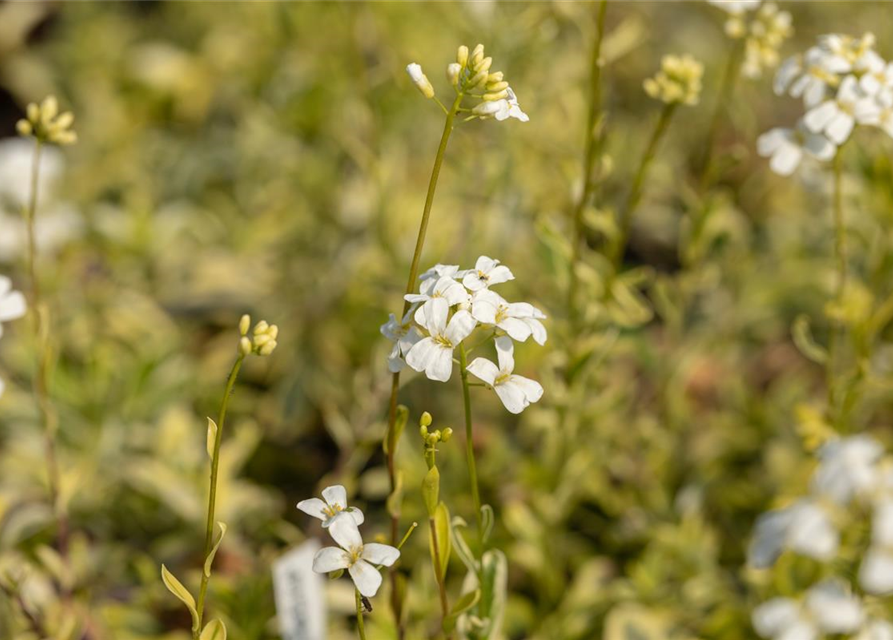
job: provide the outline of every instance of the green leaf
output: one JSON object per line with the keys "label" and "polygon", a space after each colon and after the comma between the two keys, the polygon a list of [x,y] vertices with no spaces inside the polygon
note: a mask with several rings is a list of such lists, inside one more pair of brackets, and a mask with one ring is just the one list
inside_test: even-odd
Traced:
{"label": "green leaf", "polygon": [[223,622],[217,619],[215,619],[208,623],[203,630],[200,636],[200,640],[226,640],[227,636],[226,628]]}
{"label": "green leaf", "polygon": [[439,567],[435,566],[435,570],[439,571],[439,576],[440,580],[444,580],[445,578],[452,547],[450,535],[450,518],[448,509],[444,503],[440,502],[436,508],[430,524],[433,525],[433,531],[429,525],[429,544],[432,560],[432,564],[436,562],[434,550],[434,539],[433,532],[436,531],[440,565]]}
{"label": "green leaf", "polygon": [[163,582],[169,591],[182,602],[186,605],[191,614],[193,622],[193,631],[199,628],[199,620],[195,600],[191,594],[181,582],[167,569],[163,564],[161,573]]}
{"label": "green leaf", "polygon": [[215,445],[218,429],[216,422],[208,416],[207,440],[206,445],[208,456],[213,459]]}
{"label": "green leaf", "polygon": [[795,320],[792,326],[792,335],[794,342],[798,349],[805,357],[814,362],[819,364],[823,364],[827,362],[828,354],[825,348],[815,342],[810,329],[809,318],[805,315],[799,315]]}
{"label": "green leaf", "polygon": [[460,616],[468,611],[478,603],[480,599],[481,593],[480,589],[475,589],[464,594],[460,598],[453,606],[448,616],[446,616],[443,622],[443,630],[446,634],[450,634],[455,628],[457,620]]}
{"label": "green leaf", "polygon": [[481,505],[482,525],[482,538],[485,543],[488,540],[492,532],[495,522],[495,516],[493,508],[488,504]]}
{"label": "green leaf", "polygon": [[477,628],[472,636],[479,640],[496,638],[500,636],[502,623],[505,612],[507,593],[507,560],[505,554],[498,550],[489,550],[482,555],[480,581],[467,579],[463,589],[465,593],[479,588],[481,593],[478,604],[461,616],[472,616],[481,621],[473,626]]}
{"label": "green leaf", "polygon": [[209,578],[211,574],[211,567],[219,547],[227,531],[227,525],[222,522],[217,522],[221,532],[219,537],[206,558],[204,565],[204,575]]}
{"label": "green leaf", "polygon": [[395,422],[392,429],[390,429],[382,443],[383,450],[386,455],[392,451],[396,454],[397,445],[408,421],[409,411],[405,405],[399,405],[396,409]]}
{"label": "green leaf", "polygon": [[479,571],[477,563],[470,548],[459,530],[461,528],[467,527],[467,523],[459,516],[455,516],[452,520],[451,524],[452,536],[452,541],[457,554],[470,573],[476,575]]}
{"label": "green leaf", "polygon": [[440,477],[438,469],[435,465],[427,473],[422,484],[422,492],[424,501],[429,517],[433,517],[438,506],[439,498]]}

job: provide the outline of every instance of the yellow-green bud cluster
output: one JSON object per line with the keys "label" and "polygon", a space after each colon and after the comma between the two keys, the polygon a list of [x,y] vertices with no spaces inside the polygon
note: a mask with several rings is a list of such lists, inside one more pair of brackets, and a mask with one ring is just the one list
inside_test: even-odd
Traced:
{"label": "yellow-green bud cluster", "polygon": [[703,65],[690,55],[686,54],[682,56],[666,55],[662,58],[661,69],[653,78],[649,78],[644,81],[644,90],[651,97],[659,100],[667,104],[681,104],[694,105],[698,103],[702,85]]}
{"label": "yellow-green bud cluster", "polygon": [[761,76],[764,69],[770,69],[777,66],[780,58],[779,52],[784,41],[793,35],[791,14],[785,11],[780,11],[777,5],[770,2],[761,6],[754,16],[746,30],[745,52],[742,67],[742,72],[746,77],[757,78]]}
{"label": "yellow-green bud cluster", "polygon": [[262,320],[256,324],[251,336],[248,335],[251,327],[251,320],[250,316],[246,314],[240,319],[239,328],[241,337],[240,340],[239,349],[243,356],[254,354],[261,356],[268,356],[274,351],[277,345],[278,329],[278,325],[271,325]]}
{"label": "yellow-green bud cluster", "polygon": [[496,101],[504,99],[507,95],[508,83],[504,81],[503,73],[498,71],[491,71],[493,61],[491,57],[485,57],[483,44],[478,44],[471,53],[464,44],[458,48],[456,62],[447,66],[447,76],[451,84],[459,90],[465,92],[477,89],[484,92],[480,97],[483,101]]}
{"label": "yellow-green bud cluster", "polygon": [[19,134],[26,137],[33,137],[41,143],[64,145],[74,144],[77,140],[77,135],[71,128],[74,121],[74,115],[70,112],[59,113],[58,102],[54,96],[48,96],[39,104],[31,103],[27,106],[26,118],[18,121],[16,127]]}
{"label": "yellow-green bud cluster", "polygon": [[420,434],[424,441],[427,447],[434,447],[441,442],[447,443],[451,438],[453,433],[452,429],[448,427],[443,430],[435,430],[430,433],[426,425],[420,425]]}

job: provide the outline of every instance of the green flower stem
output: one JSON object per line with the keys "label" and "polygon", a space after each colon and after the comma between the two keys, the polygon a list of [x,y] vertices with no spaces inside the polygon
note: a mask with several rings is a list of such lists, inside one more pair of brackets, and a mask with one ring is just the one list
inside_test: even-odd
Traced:
{"label": "green flower stem", "polygon": [[[449,139],[454,127],[456,117],[465,93],[458,92],[456,98],[447,114],[442,135],[435,159],[430,179],[405,293],[409,294],[413,293],[419,270],[419,265],[434,199],[437,184]],[[400,373],[393,373],[389,404],[388,425],[388,434],[394,427],[396,420]],[[405,636],[405,629],[402,623],[402,603],[398,602],[396,589],[392,589],[391,605],[398,627],[398,638],[402,640]],[[395,447],[390,447],[387,456],[387,465],[391,492],[396,491]],[[391,524],[391,532],[392,544],[396,544],[399,536],[399,515],[392,515]],[[405,300],[401,319],[407,312],[411,304]],[[394,570],[391,570],[392,586],[395,586]]]}
{"label": "green flower stem", "polygon": [[49,312],[43,299],[37,267],[36,222],[42,142],[35,140],[31,178],[29,201],[25,212],[27,240],[27,260],[31,291],[31,311],[33,334],[38,351],[33,389],[37,407],[44,429],[44,447],[46,461],[50,502],[57,522],[57,546],[61,557],[67,565],[69,535],[67,515],[60,502],[60,476],[56,451],[56,436],[58,429],[58,416],[49,396],[49,373],[52,357],[49,342]]}
{"label": "green flower stem", "polygon": [[366,636],[364,624],[364,607],[362,597],[359,591],[355,590],[356,611],[357,619],[357,629],[360,640],[366,640]]}
{"label": "green flower stem", "polygon": [[[228,377],[224,394],[219,412],[211,462],[210,482],[206,526],[206,533],[203,559],[207,559],[212,550],[215,519],[220,451],[229,400],[233,392],[237,377],[245,358],[244,354],[240,351],[233,365]],[[203,568],[197,607],[199,627],[193,630],[193,638],[197,640],[201,631],[201,626],[209,578]]]}
{"label": "green flower stem", "polygon": [[482,556],[484,550],[483,529],[483,524],[481,508],[482,506],[477,474],[473,440],[473,428],[471,411],[470,390],[467,367],[467,355],[463,344],[459,344],[460,372],[463,392],[463,396],[465,420],[466,452],[467,463],[475,511],[475,518],[477,527],[479,546],[479,552]]}
{"label": "green flower stem", "polygon": [[666,103],[662,110],[644,152],[633,181],[631,189],[626,202],[620,213],[618,237],[612,251],[611,257],[615,267],[619,267],[622,261],[631,228],[633,214],[642,199],[644,182],[656,154],[659,143],[664,136],[677,106],[677,103]]}
{"label": "green flower stem", "polygon": [[[431,536],[431,541],[433,553],[433,568],[439,592],[441,611],[441,627],[443,628],[445,620],[449,614],[449,605],[444,578],[441,574],[441,563],[440,546],[437,534],[436,523],[434,517],[429,517],[429,528]],[[452,632],[447,637],[452,639]]]}
{"label": "green flower stem", "polygon": [[[835,239],[834,246],[834,254],[837,270],[837,278],[835,298],[839,312],[843,305],[848,276],[848,267],[846,239],[846,229],[843,210],[842,187],[842,157],[843,147],[839,147],[833,159],[833,197],[832,204]],[[827,397],[829,418],[834,426],[839,428],[841,416],[837,408],[837,396],[835,380],[840,356],[839,352],[841,339],[844,328],[842,322],[838,320],[833,320],[830,334],[826,373]]]}
{"label": "green flower stem", "polygon": [[739,78],[744,51],[742,41],[736,41],[729,54],[723,75],[720,91],[711,118],[706,140],[704,144],[703,157],[701,161],[701,174],[699,184],[701,192],[705,192],[712,183],[714,178],[714,158],[713,154],[715,141],[718,134],[720,125],[726,112]]}
{"label": "green flower stem", "polygon": [[601,105],[601,46],[603,40],[607,0],[600,0],[596,16],[596,37],[593,46],[590,64],[590,75],[589,100],[583,160],[583,190],[572,212],[572,254],[569,267],[569,281],[567,305],[571,317],[572,323],[576,324],[578,317],[576,306],[579,284],[576,267],[581,258],[581,253],[584,235],[583,212],[595,189],[595,181],[593,177],[593,167],[600,153],[603,136],[596,128]]}

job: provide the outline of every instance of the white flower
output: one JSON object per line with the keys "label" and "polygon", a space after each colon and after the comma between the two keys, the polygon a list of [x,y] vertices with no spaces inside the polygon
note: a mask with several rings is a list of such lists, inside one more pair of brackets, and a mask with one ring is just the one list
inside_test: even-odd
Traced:
{"label": "white flower", "polygon": [[13,290],[11,280],[4,276],[0,275],[0,337],[3,333],[2,323],[23,317],[25,315],[27,307],[24,295],[20,292]]}
{"label": "white flower", "polygon": [[475,294],[472,299],[471,310],[472,316],[480,323],[498,327],[514,340],[520,342],[526,341],[531,335],[538,344],[543,345],[547,337],[546,329],[540,320],[546,317],[541,311],[527,303],[509,303],[496,293],[488,289],[482,289]]}
{"label": "white flower", "polygon": [[399,323],[394,314],[389,314],[389,320],[380,327],[380,331],[386,338],[394,343],[393,347],[388,356],[388,369],[393,373],[401,372],[405,365],[404,358],[413,345],[423,337],[415,327],[411,325],[411,320],[414,310],[412,306]]}
{"label": "white flower", "polygon": [[449,276],[457,280],[463,278],[468,270],[460,270],[459,265],[446,265],[438,263],[420,275],[419,279],[422,284],[421,290],[425,293],[424,283],[429,283],[429,286],[435,282],[440,278],[444,276]]}
{"label": "white flower", "polygon": [[836,554],[839,543],[839,534],[832,524],[826,512],[817,504],[808,499],[803,499],[784,509],[772,511],[764,514],[757,520],[755,534],[748,550],[748,561],[751,566],[758,568],[765,568],[771,566],[785,548],[819,560],[830,560]]}
{"label": "white flower", "polygon": [[312,498],[301,501],[296,505],[298,509],[311,516],[321,520],[323,528],[329,528],[337,518],[345,515],[351,518],[356,525],[361,525],[364,521],[363,513],[355,507],[348,507],[346,489],[341,485],[336,485],[325,488],[322,492],[323,500]]}
{"label": "white flower", "polygon": [[514,364],[512,339],[505,337],[495,339],[499,366],[484,358],[477,358],[467,366],[467,370],[474,375],[492,387],[508,411],[514,414],[521,413],[529,404],[537,402],[543,396],[543,387],[537,382],[525,377],[513,374]]}
{"label": "white flower", "polygon": [[424,324],[425,306],[435,299],[445,299],[450,307],[470,302],[470,295],[462,285],[449,276],[445,275],[436,280],[432,279],[422,280],[421,293],[417,294],[408,294],[404,296],[405,300],[413,304],[424,303],[415,313],[415,319],[417,323]]}
{"label": "white flower", "polygon": [[777,72],[774,83],[774,91],[778,96],[787,92],[793,97],[798,98],[802,97],[807,108],[813,107],[821,102],[825,97],[829,87],[838,85],[839,79],[838,74],[847,73],[851,70],[851,65],[841,57],[830,54],[819,47],[812,47],[805,54],[791,57],[784,61]]}
{"label": "white flower", "polygon": [[468,311],[458,310],[447,323],[449,312],[449,303],[443,298],[434,298],[424,305],[424,316],[422,324],[429,334],[414,345],[406,355],[406,363],[416,371],[424,371],[429,379],[446,382],[450,379],[452,370],[453,351],[475,328],[476,322]]}
{"label": "white flower", "polygon": [[392,546],[376,543],[364,544],[356,522],[350,518],[337,518],[328,529],[331,536],[341,548],[327,547],[318,551],[313,560],[313,570],[318,573],[326,573],[347,569],[358,591],[365,597],[374,597],[382,582],[382,577],[375,565],[392,566],[400,556],[400,551]]}
{"label": "white flower", "polygon": [[820,462],[813,478],[813,491],[829,498],[840,504],[845,504],[853,498],[864,494],[872,489],[881,481],[876,463],[883,453],[883,449],[879,443],[869,436],[859,435],[846,438],[833,440],[823,445],[818,454]]}
{"label": "white flower", "polygon": [[751,615],[754,628],[761,637],[779,640],[814,640],[826,633],[850,633],[855,631],[862,625],[863,613],[859,600],[847,592],[838,582],[828,580],[810,588],[803,603],[787,598],[774,598],[756,607]]}
{"label": "white flower", "polygon": [[499,260],[492,259],[486,256],[480,256],[476,262],[474,269],[468,271],[462,281],[465,287],[471,291],[476,292],[495,284],[503,283],[514,279],[514,276],[508,267],[500,264]]}
{"label": "white flower", "polygon": [[423,95],[427,98],[432,98],[435,94],[434,88],[423,71],[420,65],[416,63],[411,63],[405,68],[412,81]]}
{"label": "white flower", "polygon": [[799,165],[805,153],[819,160],[826,161],[831,159],[836,151],[836,146],[824,136],[810,132],[801,126],[796,129],[780,128],[774,128],[759,137],[757,141],[757,149],[759,154],[764,157],[771,157],[770,164],[771,169],[776,173],[784,176],[791,175]]}
{"label": "white flower", "polygon": [[871,620],[866,623],[854,638],[854,640],[893,640],[893,624],[883,620]]}
{"label": "white flower", "polygon": [[748,11],[756,10],[760,5],[762,0],[708,0],[709,4],[719,7],[731,15],[740,15]]}
{"label": "white flower", "polygon": [[893,87],[885,87],[876,93],[873,97],[865,98],[857,103],[854,114],[858,122],[866,125],[879,127],[893,138]]}
{"label": "white flower", "polygon": [[860,91],[858,81],[855,76],[849,75],[844,78],[839,87],[836,96],[807,111],[803,119],[805,126],[814,133],[824,133],[830,140],[838,145],[842,144],[848,139],[856,122],[855,115],[856,106],[864,96]]}
{"label": "white flower", "polygon": [[527,114],[522,111],[515,94],[511,87],[506,88],[507,96],[503,99],[482,102],[474,107],[473,113],[484,118],[492,117],[499,121],[503,121],[509,118],[515,118],[523,122],[528,122],[529,118]]}

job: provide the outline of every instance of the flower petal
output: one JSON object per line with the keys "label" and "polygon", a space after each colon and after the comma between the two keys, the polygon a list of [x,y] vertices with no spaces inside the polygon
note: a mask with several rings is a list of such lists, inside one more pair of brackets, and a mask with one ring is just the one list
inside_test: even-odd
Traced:
{"label": "flower petal", "polygon": [[439,335],[443,334],[447,324],[447,319],[449,311],[449,304],[444,298],[432,298],[423,305],[424,323],[425,328],[433,335]]}
{"label": "flower petal", "polygon": [[511,373],[514,369],[514,360],[513,355],[514,345],[511,339],[507,337],[502,336],[495,339],[499,368],[501,373]]}
{"label": "flower petal", "polygon": [[499,368],[492,362],[484,358],[479,357],[472,361],[467,367],[467,371],[484,382],[492,386],[499,373]]}
{"label": "flower petal", "polygon": [[335,517],[328,528],[331,537],[344,549],[348,551],[361,547],[363,543],[357,524],[352,517]]}
{"label": "flower petal", "polygon": [[371,598],[376,595],[382,583],[382,577],[378,570],[364,560],[360,559],[349,567],[348,571],[356,587],[362,596]]}
{"label": "flower petal", "polygon": [[789,598],[776,597],[761,604],[754,609],[752,615],[752,623],[757,633],[764,638],[773,638],[797,622],[799,618],[799,607],[796,601]]}
{"label": "flower petal", "polygon": [[499,284],[507,281],[514,280],[514,276],[508,267],[500,265],[493,268],[488,274],[488,284],[490,285]]}
{"label": "flower petal", "polygon": [[27,307],[24,295],[21,292],[13,291],[0,298],[0,322],[3,322],[23,317],[26,313]]}
{"label": "flower petal", "polygon": [[347,508],[347,493],[345,487],[342,485],[334,485],[326,488],[322,491],[322,496],[328,505],[334,507],[338,507],[342,510]]}
{"label": "flower petal", "polygon": [[311,498],[309,499],[303,500],[296,505],[297,509],[315,518],[325,521],[329,516],[325,513],[326,503],[317,498]]}
{"label": "flower petal", "polygon": [[508,334],[514,340],[520,342],[524,342],[530,337],[532,330],[530,326],[522,319],[509,317],[501,321],[497,326]]}
{"label": "flower petal", "polygon": [[317,573],[327,573],[348,568],[350,561],[350,556],[345,550],[334,547],[326,547],[319,550],[315,555],[313,559],[312,570]]}
{"label": "flower petal", "polygon": [[445,336],[454,347],[459,345],[458,344],[463,340],[476,328],[477,322],[469,312],[465,310],[458,310],[450,320],[445,332]]}
{"label": "flower petal", "polygon": [[541,399],[544,392],[542,385],[537,381],[518,375],[512,375],[510,378],[510,382],[521,388],[530,403],[534,403]]}
{"label": "flower petal", "polygon": [[453,350],[447,347],[440,345],[435,345],[431,352],[432,356],[425,368],[425,372],[427,377],[432,380],[446,382],[450,379],[453,365],[452,359],[453,355]]}
{"label": "flower petal", "polygon": [[400,551],[394,547],[389,545],[376,543],[369,543],[364,546],[361,558],[375,565],[380,565],[389,566],[393,565],[400,556]]}
{"label": "flower petal", "polygon": [[494,389],[497,395],[500,399],[507,410],[514,414],[519,414],[530,404],[522,388],[515,384],[511,378],[505,381],[495,386]]}
{"label": "flower petal", "polygon": [[426,337],[415,344],[406,355],[406,362],[410,367],[416,371],[421,372],[425,371],[429,364],[437,355],[441,348],[432,338]]}
{"label": "flower petal", "polygon": [[859,583],[866,592],[875,595],[886,595],[893,591],[893,555],[885,550],[877,548],[870,548],[864,556],[859,571]]}

